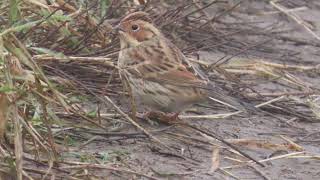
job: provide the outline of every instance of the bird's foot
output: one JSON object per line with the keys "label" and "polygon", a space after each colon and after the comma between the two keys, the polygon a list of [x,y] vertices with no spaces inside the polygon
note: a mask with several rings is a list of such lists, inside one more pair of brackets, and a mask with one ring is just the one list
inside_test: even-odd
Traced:
{"label": "bird's foot", "polygon": [[181,120],[179,118],[179,113],[169,113],[167,114],[162,112],[156,111],[152,111],[150,112],[149,112],[144,115],[144,119],[146,119],[151,122],[152,122],[151,124],[155,122],[154,120],[155,120],[162,123],[169,124],[173,124]]}
{"label": "bird's foot", "polygon": [[150,112],[146,112],[143,116],[143,119],[146,119],[150,125],[151,124],[153,126],[158,126],[159,124],[158,122],[153,120],[153,118],[154,120],[156,116],[157,117],[159,113],[160,113],[162,112],[148,111]]}

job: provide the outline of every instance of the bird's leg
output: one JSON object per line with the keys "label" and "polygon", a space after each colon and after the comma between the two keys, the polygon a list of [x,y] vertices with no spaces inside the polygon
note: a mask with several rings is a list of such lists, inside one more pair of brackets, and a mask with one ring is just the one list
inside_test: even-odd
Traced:
{"label": "bird's leg", "polygon": [[179,116],[180,112],[175,112],[177,113],[173,113],[173,114],[168,116],[171,120],[176,121],[180,120]]}
{"label": "bird's leg", "polygon": [[152,123],[155,121],[152,121],[153,119],[163,123],[170,124],[174,123],[180,120],[178,116],[180,113],[181,112],[173,113],[168,113],[168,114],[158,111],[149,111],[151,112],[147,112],[144,116],[144,119],[146,119],[152,122]]}
{"label": "bird's leg", "polygon": [[158,126],[159,125],[158,122],[153,120],[154,119],[158,119],[159,117],[160,115],[161,117],[162,112],[158,111],[149,111],[147,112],[142,115],[142,119],[143,119],[147,120],[149,124]]}

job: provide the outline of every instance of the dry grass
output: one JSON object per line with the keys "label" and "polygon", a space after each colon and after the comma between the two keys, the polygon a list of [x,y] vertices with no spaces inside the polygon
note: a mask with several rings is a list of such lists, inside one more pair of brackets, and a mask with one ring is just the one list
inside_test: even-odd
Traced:
{"label": "dry grass", "polygon": [[[61,153],[71,149],[80,150],[101,135],[136,139],[149,137],[154,144],[161,144],[176,157],[186,158],[175,151],[175,146],[165,140],[170,139],[188,144],[200,143],[213,151],[211,173],[218,171],[230,177],[238,178],[227,170],[241,166],[253,166],[254,162],[246,160],[236,149],[220,145],[210,136],[196,132],[199,136],[192,137],[181,134],[169,134],[163,131],[164,138],[159,138],[158,134],[162,132],[143,127],[135,117],[130,116],[130,108],[118,102],[121,97],[128,97],[128,92],[124,91],[117,72],[116,60],[119,49],[119,40],[111,33],[113,25],[117,24],[122,16],[129,11],[144,9],[150,13],[159,27],[180,46],[194,64],[206,70],[209,76],[232,93],[242,91],[234,96],[257,106],[265,116],[275,117],[284,122],[280,115],[284,114],[288,117],[310,122],[319,122],[318,89],[299,78],[299,74],[308,73],[319,74],[319,66],[273,63],[270,59],[238,58],[237,56],[247,53],[263,54],[262,50],[269,48],[265,46],[268,39],[262,42],[248,42],[243,49],[244,43],[234,37],[243,33],[256,33],[238,24],[225,23],[219,19],[237,10],[240,4],[225,3],[221,1],[210,1],[213,3],[200,3],[196,1],[179,1],[178,5],[170,1],[122,1],[96,0],[92,1],[56,0],[52,5],[43,0],[3,0],[0,4],[0,54],[1,72],[0,105],[0,137],[5,128],[6,120],[10,121],[7,134],[10,142],[3,142],[0,147],[0,171],[16,179],[51,178],[85,179],[100,170],[107,170],[118,174],[128,174],[149,179],[158,179],[150,175],[110,163],[101,162],[95,157],[85,157],[81,160],[62,160]],[[308,158],[319,159],[319,156],[303,151],[303,147],[285,138],[286,143],[280,144],[265,141],[244,139],[227,141],[232,144],[248,148],[299,151],[258,161],[261,162],[273,161],[277,158]],[[215,49],[230,54],[218,60],[205,61],[194,58],[198,50],[212,50]],[[243,114],[239,112],[224,112],[217,114],[195,115],[183,115],[182,119],[220,119]],[[287,88],[282,92],[255,91],[254,86],[271,81]],[[221,148],[229,151],[233,157],[223,157],[238,163],[238,165],[222,167]],[[122,131],[122,126],[129,123],[141,130],[133,133]],[[213,19],[203,9],[216,7],[216,15]],[[265,179],[269,179],[264,173],[255,167],[254,169]],[[281,53],[281,50],[274,49],[269,55]],[[81,145],[74,147],[74,141],[79,141]],[[87,107],[93,106],[97,109],[89,111]],[[275,33],[262,30],[258,33]],[[97,174],[96,179],[105,175]],[[90,132],[94,137],[86,135]]]}

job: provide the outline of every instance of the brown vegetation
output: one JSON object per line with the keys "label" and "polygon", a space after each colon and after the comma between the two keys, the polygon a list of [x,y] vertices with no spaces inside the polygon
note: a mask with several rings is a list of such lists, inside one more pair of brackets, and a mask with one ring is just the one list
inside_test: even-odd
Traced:
{"label": "brown vegetation", "polygon": [[[0,172],[18,179],[103,179],[107,177],[111,179],[166,179],[170,178],[205,179],[244,179],[248,178],[259,179],[318,179],[320,175],[318,170],[319,162],[319,121],[320,117],[319,96],[319,44],[317,25],[320,6],[317,0],[256,1],[172,0],[96,0],[88,1],[66,0],[47,1],[43,0],[2,0],[0,4],[0,64],[1,68],[0,115],[0,136],[4,133],[9,96],[10,98],[10,109],[8,136],[14,143],[14,149],[0,144]],[[120,50],[119,41],[112,29],[126,13],[141,10],[149,13],[157,26],[178,46],[194,65],[208,75],[209,79],[222,87],[226,92],[259,109],[259,111],[248,114],[230,109],[218,103],[201,104],[189,109],[180,117],[185,123],[165,125],[152,119],[152,125],[140,116],[132,116],[132,111],[144,112],[145,106],[130,102],[130,92],[125,91],[118,75],[117,57]],[[256,160],[265,167],[257,166]]]}
{"label": "brown vegetation", "polygon": [[5,130],[7,121],[7,113],[9,104],[6,94],[0,94],[0,141],[3,141],[4,139]]}

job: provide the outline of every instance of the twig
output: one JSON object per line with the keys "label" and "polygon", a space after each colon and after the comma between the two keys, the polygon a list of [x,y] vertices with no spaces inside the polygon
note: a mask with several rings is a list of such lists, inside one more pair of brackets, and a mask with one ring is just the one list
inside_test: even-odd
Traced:
{"label": "twig", "polygon": [[224,174],[229,176],[237,180],[242,180],[240,178],[234,175],[230,172],[220,168],[218,170]]}
{"label": "twig", "polygon": [[314,32],[309,28],[305,21],[304,21],[298,16],[292,12],[288,11],[288,9],[283,6],[278,4],[273,0],[272,0],[268,2],[270,3],[270,4],[277,9],[292,19],[300,25],[315,38],[318,40],[320,40],[320,37]]}
{"label": "twig", "polygon": [[13,110],[15,115],[14,116],[14,128],[15,136],[14,140],[15,158],[17,178],[17,180],[22,180],[23,162],[23,157],[22,159],[23,152],[22,135],[22,130],[20,121],[19,121],[17,105],[15,104],[14,103]]}
{"label": "twig", "polygon": [[[304,11],[308,9],[309,8],[305,6],[301,6],[303,7],[299,7],[290,9],[287,10],[288,14],[289,12],[293,12]],[[278,11],[271,11],[269,12],[263,12],[258,14],[261,15],[270,15],[282,13]]]}
{"label": "twig", "polygon": [[[197,119],[218,119],[225,118],[242,113],[242,111],[236,111],[236,112],[220,114],[206,115],[179,115],[179,118],[190,119],[190,118]],[[285,96],[281,96],[262,103],[254,106],[256,108],[260,108],[264,106],[268,105],[272,103],[280,100],[284,98],[285,98]]]}
{"label": "twig", "polygon": [[115,64],[110,60],[112,60],[111,58],[101,57],[78,57],[72,56],[56,57],[45,55],[36,55],[32,58],[38,61],[42,61],[46,62],[50,60],[50,61],[67,62],[73,61],[77,62],[88,63],[99,63],[103,65],[111,67],[116,68]]}
{"label": "twig", "polygon": [[[285,158],[289,158],[289,157],[297,155],[303,154],[306,152],[293,152],[295,153],[291,153],[283,155],[273,157],[261,160],[259,160],[260,164],[262,162],[266,162],[276,160]],[[230,169],[238,167],[242,167],[248,165],[248,163],[252,163],[254,161],[249,161],[245,162],[241,161],[246,164],[243,164],[232,166],[221,167],[221,169]]]}
{"label": "twig", "polygon": [[261,175],[264,180],[273,180],[269,177],[263,172],[258,168],[255,166],[251,164],[248,165],[255,170],[259,175]]}
{"label": "twig", "polygon": [[63,169],[77,169],[92,168],[96,168],[105,169],[113,171],[128,173],[137,175],[142,177],[146,177],[146,178],[154,180],[159,180],[156,178],[152,177],[145,174],[140,173],[132,170],[122,169],[108,166],[99,164],[84,163],[78,162],[65,162],[69,164],[74,164],[70,166],[64,166],[60,168]]}
{"label": "twig", "polygon": [[24,176],[30,180],[34,180],[28,173],[23,170],[22,172],[23,176]]}
{"label": "twig", "polygon": [[[20,117],[18,111],[18,106],[16,102],[12,102],[12,116],[14,128],[14,146],[15,164],[16,176],[17,180],[22,180],[23,176],[22,172],[23,170],[23,157],[22,159],[23,154],[23,150],[22,133],[22,126],[20,121],[19,120]],[[8,87],[13,89],[14,87],[14,83],[12,79],[11,73],[8,68],[5,68],[5,74]],[[5,58],[4,60],[7,67],[9,67],[9,65],[8,58]]]}
{"label": "twig", "polygon": [[256,160],[232,144],[226,141],[218,135],[212,132],[207,132],[203,130],[189,124],[185,123],[181,123],[181,125],[185,125],[185,126],[197,131],[198,132],[199,132],[206,135],[214,138],[225,144],[236,151],[236,152],[240,153],[240,154],[254,162],[263,167],[265,167],[262,163]]}
{"label": "twig", "polygon": [[[23,167],[25,168],[22,168],[26,171],[27,171],[38,174],[43,175],[47,174],[47,173],[46,171],[34,168]],[[51,173],[49,173],[49,175],[54,176],[58,178],[64,179],[79,180],[80,180],[80,179],[69,176],[60,175],[58,174],[54,175]]]}
{"label": "twig", "polygon": [[255,106],[255,107],[259,108],[272,103],[275,102],[276,102],[284,98],[285,98],[285,96],[282,96],[275,98],[268,101]]}
{"label": "twig", "polygon": [[[286,96],[303,96],[312,95],[316,93],[317,92],[311,91],[305,91],[307,92],[301,91],[303,92],[276,92],[272,93],[268,92],[259,92],[259,96],[269,97],[273,97]],[[247,96],[250,97],[257,97],[258,95],[255,93],[248,93]]]}

